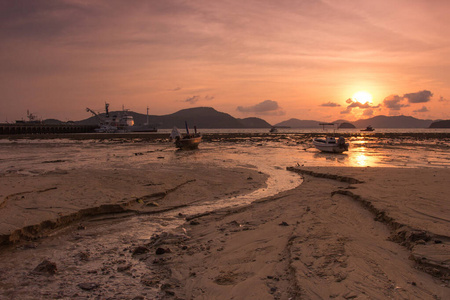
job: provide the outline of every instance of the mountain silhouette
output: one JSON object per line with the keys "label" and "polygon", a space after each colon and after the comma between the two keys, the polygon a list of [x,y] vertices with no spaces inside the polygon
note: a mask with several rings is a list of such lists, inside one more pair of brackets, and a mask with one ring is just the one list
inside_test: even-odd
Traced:
{"label": "mountain silhouette", "polygon": [[281,127],[300,128],[317,128],[319,127],[319,123],[323,123],[322,122],[313,120],[302,120],[294,118],[291,118],[291,119],[278,123],[273,126],[277,127]]}
{"label": "mountain silhouette", "polygon": [[[264,120],[259,118],[253,118],[237,119],[226,113],[220,112],[210,107],[198,107],[196,108],[184,109],[171,114],[159,116],[153,115],[149,115],[148,118],[149,124],[155,124],[158,128],[165,129],[172,128],[175,126],[179,128],[184,128],[186,121],[189,127],[206,128],[269,128],[272,126]],[[136,125],[141,125],[147,122],[147,115],[129,111],[126,111],[128,115],[132,116]],[[99,121],[97,117],[93,116],[90,118],[76,122],[77,124],[90,125],[98,124]],[[113,111],[109,113],[112,116],[119,116],[124,113],[121,111]],[[98,115],[103,118],[106,117],[104,113]]]}
{"label": "mountain silhouette", "polygon": [[450,120],[438,120],[440,121],[436,121],[431,124],[430,124],[429,128],[450,128]]}
{"label": "mountain silhouette", "polygon": [[358,128],[364,128],[370,125],[375,128],[428,128],[433,121],[431,120],[425,120],[414,118],[415,117],[400,115],[402,116],[387,116],[381,115],[377,116],[367,119],[361,119],[351,123]]}
{"label": "mountain silhouette", "polygon": [[[385,116],[381,115],[366,119],[360,119],[356,121],[351,122],[344,120],[337,120],[331,123],[338,125],[344,123],[348,123],[353,124],[357,128],[365,128],[370,125],[375,128],[428,128],[433,121],[431,120],[425,120],[419,119],[409,116]],[[321,123],[326,123],[328,122],[309,120],[301,120],[293,118],[289,120],[278,123],[274,126],[288,126],[292,128],[319,128]]]}
{"label": "mountain silhouette", "polygon": [[[195,108],[183,109],[171,114],[158,116],[156,115],[148,115],[149,123],[155,125],[161,129],[169,129],[175,126],[179,128],[185,128],[185,120],[190,127],[218,129],[216,128],[270,128],[272,125],[260,118],[253,117],[241,119],[232,116],[226,113],[220,112],[211,107],[199,107]],[[362,119],[352,122],[341,119],[331,122],[338,126],[343,123],[348,123],[352,124],[357,128],[365,128],[370,125],[375,128],[429,128],[433,121],[429,120],[418,119],[410,116],[388,116],[380,115],[366,119]],[[320,128],[320,123],[328,123],[328,122],[313,120],[303,120],[293,118],[273,125],[277,127],[302,128],[308,129],[313,128]],[[126,114],[133,116],[136,125],[141,125],[147,122],[147,115],[129,111]],[[94,116],[80,121],[75,122],[76,124],[89,125],[97,125],[99,121],[97,117]],[[124,113],[120,111],[114,111],[109,114],[119,116]],[[448,126],[448,120],[443,123],[436,124],[432,126]],[[53,124],[59,120],[52,120]],[[104,112],[99,116],[104,117]]]}

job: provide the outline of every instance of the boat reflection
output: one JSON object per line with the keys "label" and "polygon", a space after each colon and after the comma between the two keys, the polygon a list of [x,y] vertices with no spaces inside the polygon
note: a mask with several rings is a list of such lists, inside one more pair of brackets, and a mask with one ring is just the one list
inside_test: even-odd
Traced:
{"label": "boat reflection", "polygon": [[348,154],[344,153],[339,154],[333,153],[328,153],[320,152],[314,154],[314,159],[324,159],[328,161],[331,161],[343,163],[347,160],[348,156]]}

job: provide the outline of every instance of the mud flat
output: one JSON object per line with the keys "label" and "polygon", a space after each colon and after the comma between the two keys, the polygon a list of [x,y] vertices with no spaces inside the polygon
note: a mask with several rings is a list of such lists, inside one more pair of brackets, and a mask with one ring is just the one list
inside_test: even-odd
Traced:
{"label": "mud flat", "polygon": [[449,249],[450,215],[448,198],[450,169],[352,168],[302,168],[288,168],[304,175],[304,182],[298,187],[269,198],[261,199],[243,208],[221,210],[205,216],[188,218],[188,224],[177,233],[155,236],[143,246],[149,252],[141,257],[152,270],[147,282],[160,289],[160,297],[170,299],[370,299],[450,299],[449,270],[450,253]]}
{"label": "mud flat", "polygon": [[47,236],[57,229],[76,222],[81,223],[87,218],[102,215],[151,214],[191,205],[196,202],[248,192],[264,186],[267,176],[254,169],[242,168],[219,168],[200,163],[192,164],[179,163],[175,165],[149,164],[142,165],[138,168],[86,168],[48,171],[41,174],[30,174],[11,173],[0,177],[0,246],[33,240]]}

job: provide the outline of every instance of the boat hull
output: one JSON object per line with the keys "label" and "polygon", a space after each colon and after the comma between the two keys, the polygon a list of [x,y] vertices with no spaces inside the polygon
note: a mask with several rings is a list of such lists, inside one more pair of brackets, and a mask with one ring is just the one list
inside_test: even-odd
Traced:
{"label": "boat hull", "polygon": [[176,147],[180,149],[197,149],[198,147],[198,146],[202,140],[202,138],[203,137],[199,136],[198,137],[184,138],[176,140],[175,143]]}
{"label": "boat hull", "polygon": [[343,153],[344,151],[348,151],[349,144],[348,143],[344,143],[338,144],[340,143],[333,142],[328,139],[326,140],[319,139],[315,139],[314,141],[313,139],[313,145],[319,150],[323,152],[332,153]]}

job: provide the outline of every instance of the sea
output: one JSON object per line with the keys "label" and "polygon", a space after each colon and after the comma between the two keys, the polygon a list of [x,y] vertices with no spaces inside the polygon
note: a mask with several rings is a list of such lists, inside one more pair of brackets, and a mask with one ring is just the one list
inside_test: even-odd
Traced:
{"label": "sea", "polygon": [[[160,139],[155,140],[118,138],[106,139],[41,139],[37,138],[11,139],[0,139],[0,176],[11,176],[15,174],[26,176],[37,176],[52,171],[70,170],[80,168],[112,168],[150,163],[198,162],[226,168],[237,167],[252,167],[268,175],[266,186],[244,195],[230,196],[155,215],[140,215],[92,224],[75,240],[72,235],[62,233],[46,238],[45,242],[40,241],[32,251],[18,247],[0,251],[0,265],[2,284],[0,298],[30,298],[49,299],[88,295],[76,286],[82,277],[84,282],[93,282],[101,286],[92,295],[102,298],[115,297],[131,298],[136,290],[142,291],[144,297],[155,298],[159,289],[148,287],[142,289],[141,277],[151,272],[146,263],[132,258],[122,249],[147,241],[152,236],[169,232],[180,233],[186,221],[178,215],[194,215],[229,207],[237,207],[296,187],[302,183],[300,175],[285,170],[290,166],[334,166],[353,167],[450,168],[450,129],[376,129],[375,133],[362,133],[357,130],[323,131],[280,128],[277,133],[261,139],[253,134],[267,133],[268,129],[241,129],[237,130],[221,129],[207,129],[200,131],[205,134],[243,134],[232,141],[220,138],[201,143],[198,150],[178,151],[170,140]],[[313,147],[309,134],[337,135],[344,134],[350,145],[349,151],[341,154],[322,153]],[[38,279],[26,275],[43,259],[52,259],[61,269],[56,283]],[[93,271],[107,268],[115,260],[124,260],[132,265],[133,276],[111,271],[110,277]],[[74,259],[74,255],[88,249],[92,260],[82,265]],[[169,137],[170,130],[161,130],[157,133],[166,133]]]}

